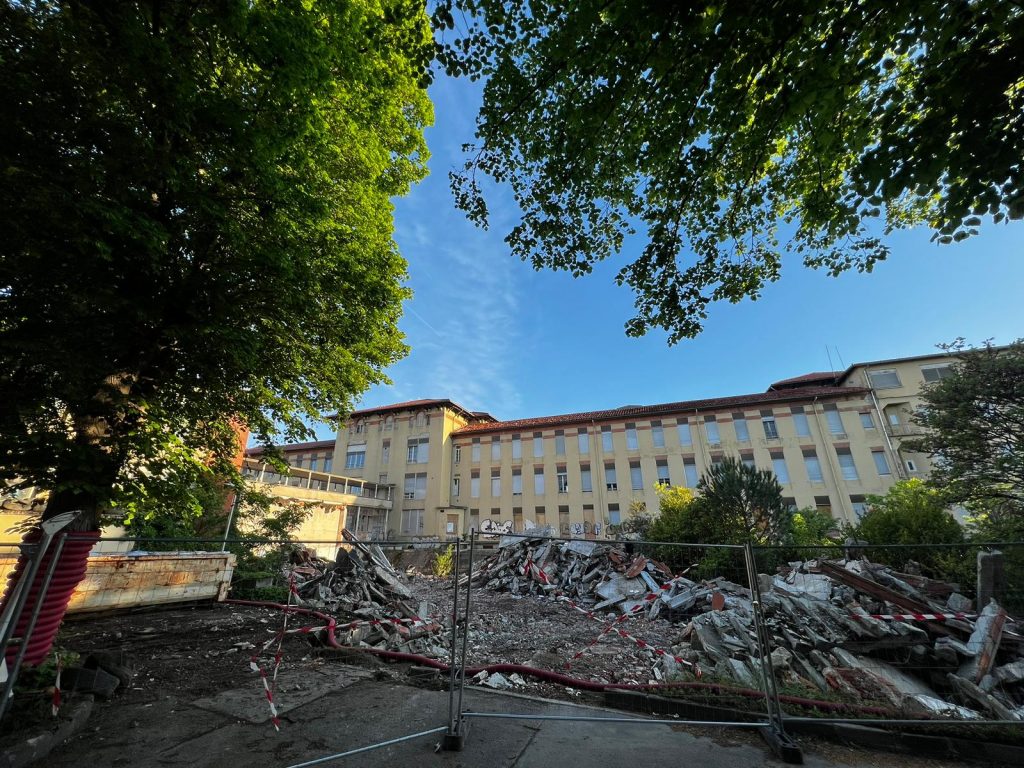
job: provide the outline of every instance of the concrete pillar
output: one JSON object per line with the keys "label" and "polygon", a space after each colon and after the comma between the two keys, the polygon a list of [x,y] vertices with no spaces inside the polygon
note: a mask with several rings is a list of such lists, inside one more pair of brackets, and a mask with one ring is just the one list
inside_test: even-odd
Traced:
{"label": "concrete pillar", "polygon": [[992,598],[996,599],[997,603],[1002,604],[1006,586],[1003,553],[998,551],[979,551],[977,557],[977,609],[979,613],[987,606]]}

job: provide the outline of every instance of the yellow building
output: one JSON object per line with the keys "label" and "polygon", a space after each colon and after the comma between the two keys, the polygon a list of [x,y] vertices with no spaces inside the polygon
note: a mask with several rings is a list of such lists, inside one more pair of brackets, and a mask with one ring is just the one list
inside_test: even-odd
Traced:
{"label": "yellow building", "polygon": [[[827,509],[836,519],[852,521],[864,512],[867,495],[885,493],[897,480],[928,475],[928,457],[908,451],[903,442],[918,431],[908,419],[920,402],[921,387],[950,374],[953,357],[938,354],[854,364],[844,371],[807,374],[777,382],[761,393],[503,421],[443,399],[418,400],[354,412],[338,434],[332,464],[338,473],[396,489],[387,532],[392,537],[446,537],[476,529],[483,532],[520,531],[531,525],[552,525],[563,535],[591,538],[602,537],[638,506],[657,512],[656,484],[695,486],[703,472],[728,455],[776,473],[791,506]],[[321,462],[325,443],[317,443]]]}

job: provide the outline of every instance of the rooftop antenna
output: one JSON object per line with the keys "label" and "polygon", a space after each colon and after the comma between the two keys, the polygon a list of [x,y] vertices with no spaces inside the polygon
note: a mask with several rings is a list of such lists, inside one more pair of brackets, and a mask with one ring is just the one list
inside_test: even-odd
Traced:
{"label": "rooftop antenna", "polygon": [[835,373],[835,367],[834,367],[830,351],[828,345],[826,345],[826,352],[829,362],[830,372]]}
{"label": "rooftop antenna", "polygon": [[837,358],[839,359],[840,365],[844,371],[846,369],[846,365],[841,356],[838,346],[836,346],[836,350]]}

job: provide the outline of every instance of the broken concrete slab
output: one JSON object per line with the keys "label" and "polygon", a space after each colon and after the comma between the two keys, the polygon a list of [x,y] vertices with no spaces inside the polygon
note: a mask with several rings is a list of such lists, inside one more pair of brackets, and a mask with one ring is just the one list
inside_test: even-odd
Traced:
{"label": "broken concrete slab", "polygon": [[[334,664],[319,671],[283,669],[278,673],[274,702],[279,714],[283,714],[358,682],[373,677],[372,671],[363,668]],[[214,696],[201,698],[190,703],[194,707],[223,714],[235,719],[257,724],[269,721],[271,714],[259,677],[254,674],[251,686],[226,690]]]}

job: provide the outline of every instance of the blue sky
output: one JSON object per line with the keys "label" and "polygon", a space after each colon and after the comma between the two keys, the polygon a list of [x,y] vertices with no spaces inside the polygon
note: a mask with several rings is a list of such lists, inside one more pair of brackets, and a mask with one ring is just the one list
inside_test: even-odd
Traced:
{"label": "blue sky", "polygon": [[[461,144],[472,140],[479,89],[466,81],[442,80],[432,88],[437,123],[426,133],[431,152],[431,175],[396,204],[396,240],[408,263],[412,291],[401,325],[412,352],[388,372],[394,384],[374,388],[361,397],[360,408],[419,398],[450,398],[472,410],[487,410],[499,420],[763,391],[772,381],[812,371],[842,368],[854,362],[929,353],[940,343],[962,336],[975,343],[991,337],[1003,344],[1024,334],[1024,222],[988,226],[981,235],[956,245],[938,247],[924,230],[897,233],[889,238],[892,255],[869,275],[849,273],[836,278],[803,267],[795,257],[785,264],[781,281],[769,285],[759,301],[713,305],[701,336],[668,347],[664,332],[651,332],[641,340],[626,337],[622,326],[633,315],[633,294],[612,281],[623,259],[600,265],[591,275],[577,280],[564,273],[540,272],[511,256],[502,238],[518,212],[499,198],[489,198],[493,225],[488,232],[476,228],[454,209],[446,173],[461,164]],[[331,428],[322,425],[317,432],[321,440],[333,436]]]}

